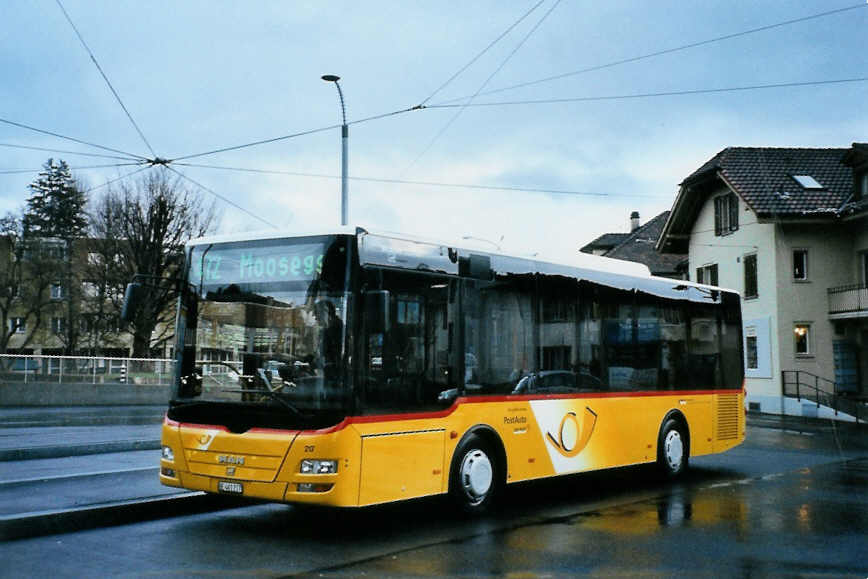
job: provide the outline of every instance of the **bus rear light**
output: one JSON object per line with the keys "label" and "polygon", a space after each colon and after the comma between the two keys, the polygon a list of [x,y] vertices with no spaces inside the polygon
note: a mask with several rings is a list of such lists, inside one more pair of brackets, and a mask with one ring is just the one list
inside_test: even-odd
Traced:
{"label": "bus rear light", "polygon": [[301,461],[300,472],[302,474],[333,474],[337,472],[337,460],[320,460],[306,459]]}
{"label": "bus rear light", "polygon": [[298,492],[313,493],[320,493],[329,491],[335,485],[328,483],[298,483],[297,488]]}

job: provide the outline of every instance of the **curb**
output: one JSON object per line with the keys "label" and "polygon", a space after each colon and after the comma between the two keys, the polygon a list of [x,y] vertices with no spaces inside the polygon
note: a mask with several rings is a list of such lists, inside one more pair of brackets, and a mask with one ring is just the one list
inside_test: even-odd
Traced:
{"label": "curb", "polygon": [[238,507],[249,506],[257,502],[233,497],[231,498],[199,492],[187,492],[181,494],[144,499],[139,499],[92,507],[20,514],[7,517],[0,517],[0,541],[5,541],[80,531],[100,527],[113,526]]}
{"label": "curb", "polygon": [[158,450],[161,446],[159,440],[127,440],[125,441],[114,441],[67,445],[50,445],[0,450],[0,462],[64,457],[143,450]]}

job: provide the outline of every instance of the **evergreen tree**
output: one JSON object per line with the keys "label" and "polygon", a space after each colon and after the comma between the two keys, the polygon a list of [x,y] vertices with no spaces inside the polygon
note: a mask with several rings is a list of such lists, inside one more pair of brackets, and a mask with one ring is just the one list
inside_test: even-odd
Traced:
{"label": "evergreen tree", "polygon": [[32,194],[27,201],[27,209],[24,216],[24,232],[26,237],[55,237],[70,241],[84,236],[87,229],[88,221],[85,213],[86,195],[77,185],[66,162],[60,159],[56,164],[53,159],[48,159],[35,181],[28,186]]}
{"label": "evergreen tree", "polygon": [[52,242],[49,238],[62,239],[62,250],[59,255],[52,255],[60,261],[55,272],[55,283],[61,284],[63,296],[54,306],[52,314],[58,315],[65,320],[56,336],[63,346],[64,353],[75,355],[80,337],[80,291],[81,281],[74,265],[74,248],[76,241],[86,236],[88,224],[85,208],[87,201],[86,193],[78,186],[66,162],[49,158],[43,166],[43,170],[29,186],[32,195],[27,201],[27,208],[23,217],[23,233],[27,245],[33,248],[39,247],[39,253],[52,253]]}

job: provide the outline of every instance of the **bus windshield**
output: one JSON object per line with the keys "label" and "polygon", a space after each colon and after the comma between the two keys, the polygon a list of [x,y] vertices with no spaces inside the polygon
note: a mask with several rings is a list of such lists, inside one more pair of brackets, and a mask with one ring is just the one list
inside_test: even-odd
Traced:
{"label": "bus windshield", "polygon": [[178,337],[182,350],[175,403],[204,402],[225,402],[260,408],[272,408],[279,414],[298,417],[300,422],[323,411],[342,413],[349,399],[345,384],[346,323],[348,311],[347,276],[347,238],[323,236],[310,238],[261,240],[194,246],[189,253],[188,279],[191,295],[183,301],[179,314]]}

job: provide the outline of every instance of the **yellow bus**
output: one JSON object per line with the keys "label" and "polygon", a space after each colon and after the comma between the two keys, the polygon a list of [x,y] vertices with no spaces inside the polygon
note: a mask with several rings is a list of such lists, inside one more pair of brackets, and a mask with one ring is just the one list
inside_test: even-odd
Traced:
{"label": "yellow bus", "polygon": [[655,462],[666,476],[677,477],[687,468],[689,457],[725,451],[743,442],[745,435],[741,315],[739,294],[711,286],[651,276],[644,265],[579,254],[573,263],[554,263],[361,229],[339,228],[314,235],[292,236],[273,233],[253,238],[227,237],[196,240],[187,246],[187,267],[178,308],[175,388],[162,429],[161,484],[291,503],[355,507],[448,493],[466,512],[483,512],[507,484],[571,473]]}

